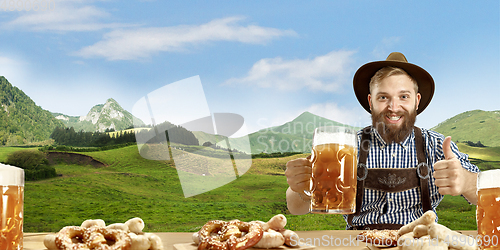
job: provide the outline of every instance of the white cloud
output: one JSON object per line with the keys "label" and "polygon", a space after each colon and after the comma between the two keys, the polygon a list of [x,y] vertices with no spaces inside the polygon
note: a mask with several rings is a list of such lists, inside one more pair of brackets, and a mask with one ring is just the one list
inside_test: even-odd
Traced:
{"label": "white cloud", "polygon": [[379,44],[378,43],[372,52],[372,53],[375,57],[376,58],[383,58],[385,59],[393,50],[394,46],[400,42],[401,38],[399,37],[389,37],[382,39],[382,40]]}
{"label": "white cloud", "polygon": [[102,41],[97,42],[93,45],[83,48],[74,54],[83,57],[103,57],[109,60],[134,60],[147,58],[155,53],[160,52],[182,51],[187,49],[191,46],[206,42],[217,41],[230,41],[255,44],[264,44],[273,39],[283,36],[296,36],[295,32],[291,30],[283,30],[253,25],[243,26],[238,23],[243,19],[240,17],[228,17],[230,18],[216,19],[204,24],[198,25],[185,25],[170,27],[157,27],[126,29],[115,30],[105,34]]}
{"label": "white cloud", "polygon": [[23,85],[27,83],[27,73],[28,73],[26,69],[28,65],[24,61],[11,56],[0,56],[0,76],[4,76],[10,83],[17,87],[22,88]]}
{"label": "white cloud", "polygon": [[285,60],[280,57],[262,59],[254,64],[245,77],[241,78],[233,78],[226,81],[225,84],[244,84],[257,86],[263,88],[276,88],[282,90],[296,90],[304,88],[315,91],[334,92],[338,90],[340,86],[349,81],[352,69],[351,65],[353,61],[352,57],[355,52],[341,50],[339,51],[333,51],[323,55],[310,59],[301,59]]}
{"label": "white cloud", "polygon": [[133,25],[118,23],[108,23],[102,20],[108,19],[112,16],[109,13],[97,7],[90,5],[83,5],[76,3],[77,1],[56,1],[53,10],[41,11],[24,11],[15,19],[2,25],[6,29],[19,29],[19,28],[38,31],[94,31],[103,29],[129,27]]}

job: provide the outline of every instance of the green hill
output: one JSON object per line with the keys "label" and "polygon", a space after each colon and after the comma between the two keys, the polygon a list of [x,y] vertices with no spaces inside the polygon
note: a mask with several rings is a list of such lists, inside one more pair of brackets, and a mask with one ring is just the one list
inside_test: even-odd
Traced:
{"label": "green hill", "polygon": [[473,110],[462,113],[450,118],[431,129],[446,136],[452,136],[453,141],[460,141],[458,142],[470,141],[476,143],[479,141],[486,146],[493,147],[500,146],[500,111],[493,111]]}
{"label": "green hill", "polygon": [[59,126],[64,127],[63,123],[55,118],[50,112],[36,105],[34,101],[18,88],[11,85],[5,77],[0,76],[0,145],[18,145],[47,140],[55,127]]}
{"label": "green hill", "polygon": [[[246,146],[246,137],[232,138],[230,140],[231,149],[236,149],[248,153],[256,154],[260,153],[289,152],[310,152],[312,140],[312,136],[315,128],[322,126],[336,125],[347,126],[347,125],[318,116],[308,112],[304,112],[293,120],[278,126],[262,129],[247,136],[250,143],[251,152],[249,152]],[[201,144],[208,141],[225,148],[225,136],[207,134],[203,132],[193,132]]]}
{"label": "green hill", "polygon": [[343,126],[347,125],[331,120],[327,119],[323,117],[315,115],[309,112],[304,112],[293,120],[282,125],[264,129],[257,132],[260,133],[270,131],[274,133],[292,134],[304,138],[311,139],[315,128],[322,126],[332,126],[336,125]]}
{"label": "green hill", "polygon": [[470,158],[479,159],[486,161],[492,161],[499,162],[500,164],[500,146],[494,147],[472,147],[466,144],[462,143],[457,144],[461,152],[468,154]]}

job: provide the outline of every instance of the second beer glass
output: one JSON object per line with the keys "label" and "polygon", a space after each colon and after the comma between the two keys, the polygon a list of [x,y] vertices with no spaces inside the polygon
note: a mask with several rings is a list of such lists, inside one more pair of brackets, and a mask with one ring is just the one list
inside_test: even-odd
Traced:
{"label": "second beer glass", "polygon": [[350,214],[355,213],[356,205],[355,199],[356,195],[357,173],[357,141],[356,130],[348,127],[334,126],[316,128],[314,132],[311,158],[312,166],[312,175],[310,183],[310,192],[306,192],[311,196],[311,204],[310,211],[314,213]]}
{"label": "second beer glass", "polygon": [[493,249],[500,249],[500,215],[499,211],[500,207],[500,184],[498,180],[500,179],[500,169],[495,169],[481,172],[478,174],[477,185],[478,199],[476,211],[478,234],[478,243],[482,249],[488,250]]}
{"label": "second beer glass", "polygon": [[2,164],[0,164],[0,191],[2,191],[2,195],[0,201],[0,249],[5,250],[23,250],[23,218],[24,196],[24,170],[16,167]]}

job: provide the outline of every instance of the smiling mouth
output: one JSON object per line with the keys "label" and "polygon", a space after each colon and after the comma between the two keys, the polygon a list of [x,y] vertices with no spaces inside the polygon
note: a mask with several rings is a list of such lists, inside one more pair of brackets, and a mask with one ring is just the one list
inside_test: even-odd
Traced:
{"label": "smiling mouth", "polygon": [[386,117],[389,121],[393,121],[395,122],[400,120],[402,116],[391,115],[387,115]]}

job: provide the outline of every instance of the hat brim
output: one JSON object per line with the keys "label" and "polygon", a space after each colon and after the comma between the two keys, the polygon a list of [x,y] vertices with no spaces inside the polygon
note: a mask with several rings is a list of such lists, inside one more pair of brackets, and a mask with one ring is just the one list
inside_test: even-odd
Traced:
{"label": "hat brim", "polygon": [[433,96],[435,87],[433,78],[426,70],[414,64],[398,61],[387,61],[377,61],[368,63],[359,68],[355,74],[353,80],[353,85],[355,94],[359,102],[367,112],[371,113],[370,106],[368,100],[368,94],[370,94],[369,84],[373,75],[380,69],[384,67],[389,66],[400,68],[405,71],[417,81],[418,91],[421,95],[420,102],[416,113],[419,114],[429,105]]}

